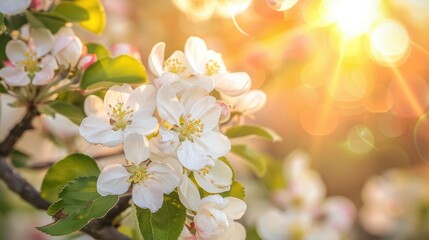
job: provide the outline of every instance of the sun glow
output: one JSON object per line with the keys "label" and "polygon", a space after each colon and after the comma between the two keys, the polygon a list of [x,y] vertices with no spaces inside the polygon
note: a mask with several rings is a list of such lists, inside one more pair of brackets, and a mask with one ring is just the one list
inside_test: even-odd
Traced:
{"label": "sun glow", "polygon": [[326,17],[336,23],[340,31],[348,38],[357,37],[370,31],[373,24],[379,19],[381,14],[379,1],[375,0],[326,0],[324,1],[325,7],[325,11]]}

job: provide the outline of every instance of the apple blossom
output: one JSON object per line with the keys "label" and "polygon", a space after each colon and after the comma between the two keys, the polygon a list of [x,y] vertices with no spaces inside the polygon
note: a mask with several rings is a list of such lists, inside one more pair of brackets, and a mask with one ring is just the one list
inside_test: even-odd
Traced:
{"label": "apple blossom", "polygon": [[85,70],[90,66],[97,61],[97,56],[94,54],[85,54],[84,56],[83,54],[79,61],[78,66],[78,68],[82,68],[80,69]]}
{"label": "apple blossom", "polygon": [[[88,97],[85,102],[85,111],[88,116],[82,122],[80,126],[80,134],[89,142],[95,144],[102,144],[111,147],[121,144],[126,136],[132,133],[137,133],[146,136],[154,132],[157,126],[157,119],[152,116],[155,109],[155,88],[151,85],[143,85],[133,90],[129,84],[110,87],[104,98],[104,103],[100,98],[93,96]],[[149,151],[148,143],[144,146]]]}
{"label": "apple blossom", "polygon": [[208,50],[207,46],[202,38],[194,37],[190,37],[185,44],[185,51],[186,57],[193,71],[194,75],[201,76],[207,76],[211,78],[214,84],[215,89],[221,93],[230,96],[238,96],[248,91],[251,86],[251,81],[250,77],[247,73],[243,72],[230,73],[227,71],[221,55],[213,50]]}
{"label": "apple blossom", "polygon": [[231,111],[241,113],[245,115],[253,114],[261,109],[265,106],[267,98],[266,94],[263,91],[259,90],[251,90],[248,92],[244,93],[244,94],[237,97],[231,97],[224,94],[222,94],[222,99],[228,103],[229,103],[231,107]]}
{"label": "apple blossom", "polygon": [[194,217],[194,222],[195,234],[192,234],[188,229],[184,229],[179,239],[214,240],[244,240],[246,237],[246,233],[244,227],[239,223],[234,221],[242,217],[247,207],[243,201],[237,198],[229,197],[224,198],[219,195],[211,195],[201,199],[201,206]]}
{"label": "apple blossom", "polygon": [[52,50],[52,52],[55,56],[59,64],[60,65],[66,67],[75,67],[81,57],[83,50],[83,45],[81,41],[74,33],[71,28],[63,27],[56,35],[55,41]]}
{"label": "apple blossom", "polygon": [[0,2],[0,13],[8,15],[12,15],[21,13],[29,7],[31,3],[31,0],[3,0],[1,1]]}
{"label": "apple blossom", "polygon": [[97,181],[97,189],[101,196],[112,195],[117,195],[124,194],[132,185],[132,199],[135,204],[141,208],[146,208],[155,213],[162,206],[164,194],[169,194],[176,188],[179,183],[179,178],[168,164],[157,162],[151,162],[147,161],[149,156],[145,150],[145,146],[147,143],[146,137],[138,134],[134,133],[126,137],[124,144],[125,158],[133,163],[131,165],[125,166],[118,164],[112,164],[105,167],[101,173]]}
{"label": "apple blossom", "polygon": [[159,131],[161,135],[160,140],[169,145],[178,146],[174,152],[182,165],[190,170],[199,170],[208,165],[214,165],[214,159],[224,156],[231,149],[231,144],[228,138],[217,130],[220,113],[220,107],[216,104],[216,100],[213,96],[208,96],[208,92],[203,89],[196,87],[188,89],[179,99],[173,89],[168,85],[164,85],[158,90],[157,99],[158,112],[162,120],[161,127],[163,131]]}
{"label": "apple blossom", "polygon": [[33,10],[38,11],[46,11],[51,7],[55,0],[32,0],[30,8]]}
{"label": "apple blossom", "polygon": [[167,72],[175,74],[183,78],[188,78],[191,74],[191,69],[185,56],[182,51],[176,51],[166,60],[164,60],[165,52],[165,42],[160,42],[155,44],[150,53],[148,61],[151,72],[158,77],[162,76],[163,74]]}
{"label": "apple blossom", "polygon": [[45,85],[52,81],[54,77],[54,71],[57,65],[54,58],[52,58],[49,54],[53,44],[53,37],[49,30],[44,28],[39,28],[35,29],[31,29],[29,38],[27,42],[20,40],[12,40],[7,43],[6,48],[6,54],[10,62],[11,63],[0,69],[0,76],[4,79],[5,83],[11,86],[25,86],[31,83],[34,85]]}

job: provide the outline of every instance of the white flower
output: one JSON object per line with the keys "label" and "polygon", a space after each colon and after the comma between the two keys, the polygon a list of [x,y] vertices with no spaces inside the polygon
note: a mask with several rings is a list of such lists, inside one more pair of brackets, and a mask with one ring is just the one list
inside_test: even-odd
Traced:
{"label": "white flower", "polygon": [[221,55],[213,50],[208,50],[207,46],[202,38],[194,37],[189,37],[185,45],[185,51],[186,57],[195,75],[200,76],[209,76],[213,81],[215,89],[221,93],[230,96],[238,96],[248,91],[251,87],[251,81],[250,77],[247,73],[243,72],[230,73],[227,71]]}
{"label": "white flower", "polygon": [[158,113],[163,120],[160,133],[162,141],[169,145],[178,146],[175,152],[180,163],[189,170],[199,170],[208,165],[214,165],[214,159],[224,156],[231,149],[231,144],[228,138],[217,130],[221,108],[216,103],[216,99],[208,95],[207,91],[197,87],[187,89],[183,95],[179,99],[173,90],[169,85],[164,85],[158,90],[157,99]]}
{"label": "white flower", "polygon": [[54,71],[56,67],[56,61],[48,54],[52,47],[53,41],[53,37],[49,30],[44,28],[39,28],[35,29],[31,29],[29,38],[27,42],[20,40],[12,40],[7,43],[6,48],[6,54],[11,64],[0,70],[0,77],[2,77],[9,86],[25,86],[31,83],[35,85],[45,85],[52,81],[54,77]]}
{"label": "white flower", "polygon": [[70,67],[75,67],[78,62],[82,54],[83,50],[83,45],[80,39],[76,37],[73,31],[68,27],[64,27],[56,34],[56,38],[53,47],[52,51],[61,66]]}
{"label": "white flower", "polygon": [[314,224],[312,216],[307,212],[291,210],[293,211],[282,212],[276,209],[270,209],[260,216],[257,222],[256,227],[260,237],[264,240],[292,240],[296,239],[311,240],[341,240],[341,234],[334,229],[323,225]]}
{"label": "white flower", "polygon": [[179,178],[171,167],[166,164],[158,162],[153,162],[149,163],[145,162],[148,158],[148,152],[145,151],[146,138],[138,134],[131,134],[125,139],[124,148],[126,158],[133,163],[129,166],[125,166],[118,164],[109,165],[104,168],[97,181],[97,189],[100,195],[104,196],[109,195],[117,195],[124,194],[132,185],[132,200],[138,207],[148,209],[152,212],[156,212],[162,206],[164,195],[172,192],[179,185]]}
{"label": "white flower", "polygon": [[183,240],[187,239],[208,240],[244,240],[246,237],[246,233],[244,228],[241,224],[234,221],[241,218],[246,210],[247,206],[242,200],[232,197],[228,197],[224,198],[219,195],[212,195],[201,199],[201,206],[198,210],[194,218],[195,230],[195,234],[192,239],[192,234],[188,231],[184,229],[179,239]]}
{"label": "white flower", "polygon": [[233,174],[229,166],[224,162],[220,160],[216,159],[214,166],[208,165],[202,169],[197,171],[193,171],[193,175],[197,183],[206,191],[210,193],[219,193],[229,191],[232,183],[232,178]]}
{"label": "white flower", "polygon": [[8,94],[0,94],[0,141],[3,141],[5,137],[9,134],[9,132],[14,126],[20,122],[20,121],[24,116],[26,111],[26,107],[13,107],[9,105],[12,104],[18,100],[14,97]]}
{"label": "white flower", "polygon": [[22,12],[30,6],[31,2],[31,0],[1,0],[0,3],[0,13],[4,14],[9,15],[17,14]]}
{"label": "white flower", "polygon": [[224,100],[231,105],[232,109],[232,111],[238,112],[247,115],[252,114],[258,111],[264,107],[266,103],[267,97],[265,93],[263,91],[259,90],[251,90],[248,92],[243,94],[243,95],[236,97],[231,97],[224,94],[222,94],[222,99]]}
{"label": "white flower", "polygon": [[165,73],[172,73],[177,75],[180,77],[185,78],[189,77],[191,73],[191,69],[185,56],[182,51],[176,51],[165,61],[165,42],[160,42],[155,44],[150,53],[148,61],[151,72],[158,77],[162,76]]}
{"label": "white flower", "polygon": [[[89,142],[95,144],[102,144],[111,147],[118,145],[123,142],[124,138],[131,133],[137,133],[146,136],[154,132],[157,126],[157,119],[152,116],[155,109],[155,101],[156,89],[151,85],[143,85],[133,90],[130,85],[125,84],[121,86],[113,86],[107,92],[104,98],[104,104],[100,98],[93,96],[89,96],[85,101],[85,111],[88,116],[82,122],[80,128],[80,134]],[[148,152],[148,141],[146,147]]]}
{"label": "white flower", "polygon": [[47,116],[43,116],[43,118],[42,127],[51,133],[55,136],[60,138],[63,139],[69,139],[79,134],[79,130],[78,126],[71,121],[69,119],[62,115],[57,113],[55,117]]}

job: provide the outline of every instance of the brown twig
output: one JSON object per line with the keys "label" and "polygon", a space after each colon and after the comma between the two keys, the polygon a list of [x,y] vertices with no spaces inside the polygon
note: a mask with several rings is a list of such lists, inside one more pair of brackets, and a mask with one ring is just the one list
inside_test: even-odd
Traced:
{"label": "brown twig", "polygon": [[[4,180],[9,189],[17,194],[28,203],[38,209],[45,210],[50,206],[49,202],[41,197],[40,193],[18,173],[17,173],[7,161],[7,157],[14,148],[17,141],[21,138],[25,131],[32,128],[31,122],[38,114],[37,110],[33,105],[29,105],[27,112],[23,119],[13,128],[3,142],[0,143],[0,178]],[[128,207],[128,201],[122,200],[112,210],[108,212],[105,218],[92,220],[88,225],[80,230],[90,235],[96,239],[115,240],[125,240],[129,238],[117,231],[117,230],[112,224],[113,219]]]}

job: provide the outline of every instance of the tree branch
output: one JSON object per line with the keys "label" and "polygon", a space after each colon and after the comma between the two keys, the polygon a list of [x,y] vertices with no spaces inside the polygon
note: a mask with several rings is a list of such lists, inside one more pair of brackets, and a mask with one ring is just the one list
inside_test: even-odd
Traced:
{"label": "tree branch", "polygon": [[[31,121],[39,114],[34,105],[30,105],[27,109],[27,112],[23,119],[13,128],[3,142],[0,143],[0,178],[4,180],[9,189],[19,195],[24,200],[38,209],[45,210],[50,206],[50,203],[41,197],[40,193],[7,163],[7,157],[13,149],[17,141],[21,138],[25,131],[32,128]],[[125,205],[124,200],[123,200],[106,215],[106,218],[92,220],[88,225],[80,230],[90,235],[96,239],[115,240],[126,240],[130,238],[120,233],[112,224],[113,219],[127,208],[124,206],[129,202],[127,201]]]}

